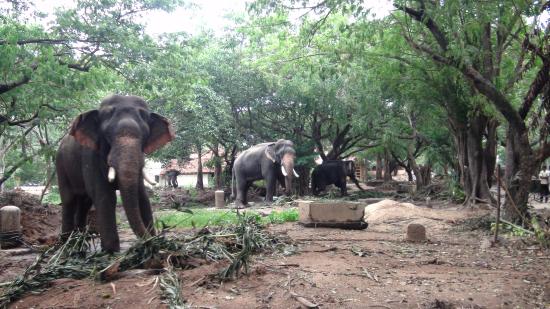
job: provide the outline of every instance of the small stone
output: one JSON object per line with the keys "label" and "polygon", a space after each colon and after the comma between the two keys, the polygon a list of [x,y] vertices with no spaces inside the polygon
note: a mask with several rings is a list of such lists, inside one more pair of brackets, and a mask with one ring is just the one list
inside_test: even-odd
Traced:
{"label": "small stone", "polygon": [[486,250],[493,246],[491,239],[487,237],[481,240],[480,247],[482,250]]}
{"label": "small stone", "polygon": [[407,241],[414,242],[422,242],[427,240],[426,235],[426,230],[424,226],[420,224],[416,224],[412,223],[414,224],[409,224],[407,227],[407,233],[406,237]]}

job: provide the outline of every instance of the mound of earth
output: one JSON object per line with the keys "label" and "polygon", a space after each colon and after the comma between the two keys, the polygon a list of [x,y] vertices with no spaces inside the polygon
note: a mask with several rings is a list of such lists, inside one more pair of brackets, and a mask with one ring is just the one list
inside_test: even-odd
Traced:
{"label": "mound of earth", "polygon": [[201,204],[211,206],[215,205],[214,204],[215,195],[213,190],[196,191],[192,191],[184,189],[178,188],[174,189],[168,188],[170,189],[162,189],[156,192],[159,198],[159,202],[152,206],[157,206],[160,208],[179,208],[191,206],[191,204]]}
{"label": "mound of earth", "polygon": [[375,224],[401,222],[424,224],[431,221],[442,221],[453,222],[464,217],[458,215],[457,212],[452,212],[447,210],[433,209],[417,206],[411,203],[403,203],[388,199],[386,199],[379,202],[366,206],[364,218],[369,224]]}
{"label": "mound of earth", "polygon": [[24,242],[35,245],[42,244],[51,244],[55,242],[59,234],[61,223],[61,208],[55,205],[41,204],[39,200],[35,195],[29,194],[21,190],[12,190],[0,194],[0,207],[8,205],[13,205],[21,208],[21,221],[23,237]]}

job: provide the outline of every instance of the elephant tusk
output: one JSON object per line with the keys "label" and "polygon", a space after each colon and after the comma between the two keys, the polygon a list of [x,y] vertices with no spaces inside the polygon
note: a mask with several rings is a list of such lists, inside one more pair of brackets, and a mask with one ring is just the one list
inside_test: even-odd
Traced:
{"label": "elephant tusk", "polygon": [[109,182],[111,183],[115,180],[116,176],[116,172],[114,168],[113,167],[109,167],[108,173],[107,177]]}
{"label": "elephant tusk", "polygon": [[153,186],[157,185],[157,182],[151,179],[145,171],[145,169],[143,169],[143,174],[144,180],[148,183]]}
{"label": "elephant tusk", "polygon": [[297,178],[299,178],[299,174],[293,169],[294,176]]}
{"label": "elephant tusk", "polygon": [[281,165],[281,169],[283,176],[287,177],[286,176],[288,175],[283,165]]}

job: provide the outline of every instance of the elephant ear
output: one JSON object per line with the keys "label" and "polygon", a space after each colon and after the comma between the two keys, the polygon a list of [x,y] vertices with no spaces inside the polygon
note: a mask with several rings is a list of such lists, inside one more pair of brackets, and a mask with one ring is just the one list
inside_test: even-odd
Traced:
{"label": "elephant ear", "polygon": [[275,152],[274,147],[275,143],[272,143],[268,145],[265,150],[265,153],[268,159],[270,159],[274,164],[277,160],[276,159],[277,156]]}
{"label": "elephant ear", "polygon": [[173,128],[168,119],[160,115],[155,113],[151,113],[149,125],[150,129],[150,133],[144,147],[144,153],[149,154],[160,148],[166,144],[174,139],[175,135]]}
{"label": "elephant ear", "polygon": [[82,145],[93,150],[98,150],[99,126],[98,110],[92,110],[81,114],[72,122],[69,134],[72,136]]}

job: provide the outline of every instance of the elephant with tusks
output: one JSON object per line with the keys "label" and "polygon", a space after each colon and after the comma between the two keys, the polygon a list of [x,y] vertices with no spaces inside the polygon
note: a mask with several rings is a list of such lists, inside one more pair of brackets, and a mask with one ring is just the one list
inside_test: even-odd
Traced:
{"label": "elephant with tusks", "polygon": [[281,139],[275,142],[258,144],[242,152],[237,158],[233,166],[232,179],[232,193],[235,200],[236,207],[242,207],[247,206],[247,192],[253,181],[264,179],[266,187],[266,202],[272,202],[276,187],[277,180],[285,189],[285,194],[290,195],[292,191],[292,185],[293,179],[299,177],[298,173],[294,170],[295,152],[293,143],[288,140]]}

